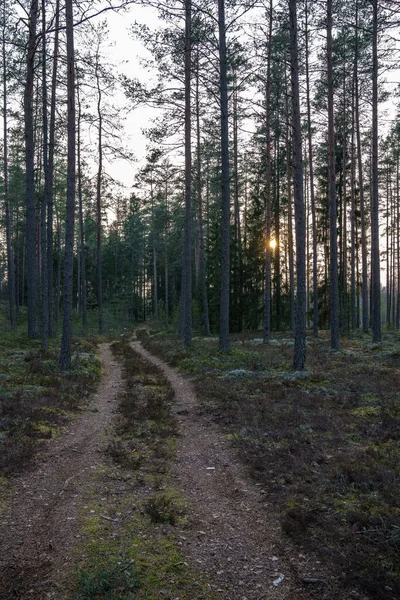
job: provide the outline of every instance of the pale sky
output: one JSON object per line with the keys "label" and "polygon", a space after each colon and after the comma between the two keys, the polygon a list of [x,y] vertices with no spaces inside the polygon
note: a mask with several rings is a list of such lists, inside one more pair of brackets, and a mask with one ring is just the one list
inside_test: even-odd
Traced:
{"label": "pale sky", "polygon": [[[155,9],[148,7],[135,6],[129,12],[118,14],[110,11],[107,16],[111,41],[115,44],[111,51],[110,60],[118,65],[119,72],[124,74],[128,77],[136,77],[145,82],[151,78],[151,74],[140,65],[140,58],[151,57],[140,42],[133,40],[129,32],[130,25],[136,20],[149,26],[155,26],[159,23]],[[125,161],[119,160],[107,165],[107,170],[112,177],[119,180],[130,189],[133,183],[134,175],[145,155],[147,141],[142,132],[142,128],[149,127],[155,115],[155,110],[149,107],[143,106],[138,109],[133,110],[126,114],[124,143],[133,151],[137,159],[137,163],[132,165]],[[121,96],[119,100],[128,104]]]}
{"label": "pale sky", "polygon": [[[118,71],[129,77],[136,77],[145,82],[147,82],[155,76],[140,65],[140,58],[151,57],[141,43],[133,40],[129,32],[130,26],[135,20],[151,27],[159,26],[160,22],[154,9],[136,5],[125,13],[118,14],[110,11],[107,15],[107,19],[109,26],[110,36],[113,46],[110,50],[110,61],[118,65]],[[156,113],[153,108],[143,106],[138,109],[132,110],[126,114],[124,141],[127,147],[134,152],[137,160],[136,164],[130,164],[126,161],[118,160],[106,166],[108,172],[111,176],[120,181],[130,190],[133,182],[135,173],[142,164],[145,155],[147,141],[142,132],[142,128],[149,127]],[[387,103],[380,106],[381,119],[380,126],[381,135],[388,128],[389,122],[393,115],[393,98]],[[400,70],[388,74],[389,84],[386,89],[392,90],[396,82],[400,82]],[[122,94],[116,94],[116,100],[121,103],[125,102]],[[397,48],[399,54],[399,44]]]}

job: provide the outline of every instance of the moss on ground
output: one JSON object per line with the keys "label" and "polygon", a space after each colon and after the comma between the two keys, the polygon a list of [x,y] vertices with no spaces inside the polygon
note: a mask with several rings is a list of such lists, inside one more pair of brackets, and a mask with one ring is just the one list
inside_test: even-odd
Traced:
{"label": "moss on ground", "polygon": [[169,473],[169,465],[175,454],[177,428],[170,411],[173,394],[168,382],[162,373],[134,352],[126,341],[113,346],[114,354],[122,361],[125,389],[120,399],[119,413],[106,449],[107,465],[96,472],[97,482],[82,512],[82,539],[76,554],[74,599],[79,600],[140,600],[166,597],[184,600],[212,600],[213,596],[206,583],[185,562],[180,547],[180,540],[187,526],[187,507],[172,483]]}
{"label": "moss on ground", "polygon": [[142,339],[146,348],[196,377],[198,394],[230,440],[240,448],[240,455],[248,465],[255,480],[263,485],[264,497],[268,505],[274,504],[281,515],[282,530],[300,547],[314,552],[338,581],[337,597],[346,597],[354,588],[374,600],[391,600],[400,597],[400,339],[398,333],[386,333],[382,345],[371,344],[366,336],[360,335],[343,343],[341,352],[330,352],[328,336],[323,336],[316,342],[310,341],[307,348],[307,374],[303,379],[291,374],[292,346],[288,337],[278,336],[268,345],[260,344],[260,333],[247,333],[231,337],[232,352],[222,355],[218,351],[218,341],[196,337],[191,348],[185,350],[176,338],[162,334],[151,336],[142,333]]}
{"label": "moss on ground", "polygon": [[29,340],[19,329],[15,332],[5,333],[0,341],[0,368],[2,375],[0,382],[0,474],[8,477],[19,472],[28,465],[37,450],[46,440],[59,433],[72,416],[83,407],[99,381],[101,374],[100,364],[96,356],[96,340],[75,340],[73,348],[72,369],[66,373],[58,369],[59,341],[55,338],[50,340],[48,350],[41,350],[40,340]]}

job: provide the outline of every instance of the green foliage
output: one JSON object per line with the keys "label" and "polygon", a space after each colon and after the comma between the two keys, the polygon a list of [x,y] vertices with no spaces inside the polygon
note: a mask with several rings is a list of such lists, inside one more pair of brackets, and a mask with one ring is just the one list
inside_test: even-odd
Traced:
{"label": "green foliage", "polygon": [[77,573],[77,588],[75,600],[133,600],[137,597],[135,593],[139,586],[134,566],[131,561],[124,562],[122,558],[115,563],[111,562],[110,556],[107,556],[108,563],[94,565],[92,569],[88,570],[79,570]]}

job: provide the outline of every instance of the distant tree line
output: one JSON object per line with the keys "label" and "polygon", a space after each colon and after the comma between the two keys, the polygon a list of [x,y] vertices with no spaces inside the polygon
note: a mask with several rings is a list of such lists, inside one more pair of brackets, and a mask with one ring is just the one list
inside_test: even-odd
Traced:
{"label": "distant tree line", "polygon": [[[400,134],[399,89],[389,81],[398,59],[400,9],[394,0],[315,1],[309,0],[185,0],[136,2],[158,10],[160,27],[134,25],[131,32],[151,53],[147,68],[158,77],[151,83],[120,76],[107,59],[107,28],[102,16],[111,8],[129,11],[130,2],[111,3],[5,0],[1,8],[3,149],[2,194],[4,204],[1,272],[11,328],[16,326],[22,307],[27,307],[29,337],[41,337],[44,349],[63,318],[60,364],[68,368],[71,358],[72,321],[75,316],[86,331],[92,314],[97,313],[97,330],[103,334],[117,313],[126,324],[152,318],[162,327],[176,328],[185,345],[191,345],[192,330],[219,333],[221,351],[229,351],[229,333],[262,327],[265,344],[273,331],[293,331],[295,339],[293,367],[305,368],[306,328],[317,338],[320,329],[330,329],[332,349],[340,348],[340,336],[361,329],[379,343],[382,326],[400,328]],[[111,158],[131,158],[122,141],[124,111],[133,110],[140,120],[140,105],[156,108],[154,124],[147,132],[149,152],[133,180],[132,193],[126,194],[108,175],[106,166]],[[117,106],[116,88],[125,90],[127,107]],[[117,218],[110,224],[110,207]]]}

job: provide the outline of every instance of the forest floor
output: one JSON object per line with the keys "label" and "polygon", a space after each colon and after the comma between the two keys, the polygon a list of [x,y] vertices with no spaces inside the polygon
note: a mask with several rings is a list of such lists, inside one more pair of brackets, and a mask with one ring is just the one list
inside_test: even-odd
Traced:
{"label": "forest floor", "polygon": [[[120,600],[151,599],[302,600],[399,599],[399,462],[398,339],[384,348],[371,345],[360,355],[358,341],[339,353],[329,353],[323,341],[309,350],[310,371],[300,377],[289,372],[290,342],[282,338],[278,347],[261,348],[258,338],[238,336],[229,357],[219,354],[213,340],[195,340],[192,350],[183,350],[176,341],[163,335],[149,336],[143,330],[135,342],[124,341],[99,346],[104,375],[96,394],[79,417],[40,450],[30,468],[13,479],[2,479],[0,513],[0,599]],[[156,354],[187,372],[181,374]]]}

